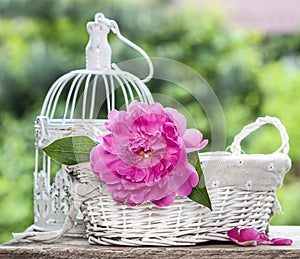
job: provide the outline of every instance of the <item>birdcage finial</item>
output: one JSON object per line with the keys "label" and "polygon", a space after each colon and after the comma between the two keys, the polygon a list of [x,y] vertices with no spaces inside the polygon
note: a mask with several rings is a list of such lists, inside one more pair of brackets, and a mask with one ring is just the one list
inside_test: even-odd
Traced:
{"label": "birdcage finial", "polygon": [[111,68],[111,48],[108,42],[107,38],[108,32],[109,34],[111,28],[110,24],[110,20],[106,19],[102,13],[97,13],[95,16],[95,21],[87,23],[87,30],[90,36],[89,42],[86,47],[86,68],[92,70],[100,70],[102,71]]}
{"label": "birdcage finial", "polygon": [[147,63],[149,70],[148,75],[143,79],[140,80],[145,83],[149,81],[152,77],[154,72],[153,67],[151,60],[145,51],[140,47],[122,35],[120,32],[117,22],[113,20],[108,19],[101,13],[96,13],[94,22],[88,22],[87,26],[87,30],[90,35],[90,39],[87,45],[86,50],[86,68],[92,70],[100,70],[102,71],[112,67],[117,68],[116,64],[111,64],[111,49],[107,39],[107,34],[111,31],[123,42],[138,52],[143,56]]}

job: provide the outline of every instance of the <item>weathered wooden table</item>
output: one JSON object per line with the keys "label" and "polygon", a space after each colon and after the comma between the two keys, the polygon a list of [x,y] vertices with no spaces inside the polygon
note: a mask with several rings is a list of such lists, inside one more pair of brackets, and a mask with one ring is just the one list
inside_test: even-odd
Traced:
{"label": "weathered wooden table", "polygon": [[208,258],[228,258],[232,259],[241,258],[300,258],[300,226],[272,226],[270,229],[270,237],[285,237],[292,238],[295,243],[291,246],[280,246],[260,245],[256,247],[241,247],[229,242],[214,242],[204,243],[196,246],[176,247],[132,247],[110,246],[103,246],[89,245],[86,239],[65,237],[55,242],[51,243],[13,242],[13,241],[0,245],[0,258],[10,259],[11,258],[90,258],[132,258],[136,259],[141,258],[161,258],[199,258],[203,259]]}

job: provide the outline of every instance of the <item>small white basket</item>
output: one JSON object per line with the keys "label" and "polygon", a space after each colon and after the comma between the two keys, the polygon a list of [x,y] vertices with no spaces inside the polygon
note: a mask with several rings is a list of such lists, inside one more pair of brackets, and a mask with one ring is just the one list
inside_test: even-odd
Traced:
{"label": "small white basket", "polygon": [[[186,245],[192,245],[211,240],[228,240],[226,235],[227,231],[234,227],[249,227],[254,228],[261,232],[267,232],[270,219],[280,207],[276,197],[275,190],[282,185],[284,176],[291,166],[291,161],[288,155],[289,149],[288,136],[284,127],[277,118],[267,116],[259,118],[253,123],[246,126],[235,138],[230,148],[232,152],[222,152],[202,153],[200,157],[208,191],[212,204],[212,211],[184,197],[176,197],[174,204],[170,206],[161,208],[154,205],[149,202],[135,207],[130,207],[114,202],[108,194],[104,183],[99,180],[90,170],[88,164],[83,164],[68,168],[69,172],[81,187],[81,195],[75,194],[74,198],[83,201],[82,211],[84,216],[88,240],[91,244],[136,246],[143,245],[165,246]],[[272,124],[279,130],[282,140],[282,146],[272,154],[241,154],[240,141],[264,124]],[[85,196],[83,189],[89,190],[89,194]]]}

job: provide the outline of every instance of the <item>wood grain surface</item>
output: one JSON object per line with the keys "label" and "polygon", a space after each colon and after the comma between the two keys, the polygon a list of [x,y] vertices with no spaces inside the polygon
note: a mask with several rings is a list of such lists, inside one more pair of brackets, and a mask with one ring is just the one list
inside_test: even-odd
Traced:
{"label": "wood grain surface", "polygon": [[212,259],[217,258],[228,258],[232,259],[241,258],[300,258],[300,226],[272,226],[270,229],[270,237],[287,237],[293,239],[294,243],[292,246],[280,246],[260,245],[256,247],[241,247],[229,242],[208,242],[200,244],[196,246],[176,247],[133,247],[111,246],[106,246],[90,245],[86,239],[66,237],[51,243],[21,242],[15,242],[11,241],[0,245],[0,258],[8,259],[13,258],[84,258],[92,259],[93,258],[149,258],[153,259],[158,258],[199,258],[204,259],[208,258]]}

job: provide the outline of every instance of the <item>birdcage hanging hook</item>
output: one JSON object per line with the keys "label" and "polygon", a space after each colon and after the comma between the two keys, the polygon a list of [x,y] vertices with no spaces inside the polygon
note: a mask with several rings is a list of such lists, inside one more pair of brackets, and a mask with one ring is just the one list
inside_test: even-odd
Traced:
{"label": "birdcage hanging hook", "polygon": [[[149,71],[147,76],[143,79],[140,80],[145,83],[150,81],[153,76],[154,70],[153,65],[150,58],[146,52],[140,47],[122,35],[119,29],[119,27],[116,21],[115,20],[111,20],[105,17],[103,13],[97,13],[95,16],[95,22],[98,22],[99,24],[103,24],[109,28],[120,40],[132,48],[137,51],[143,56],[146,61],[148,65]],[[112,67],[115,68],[118,66],[114,63],[112,63]]]}

